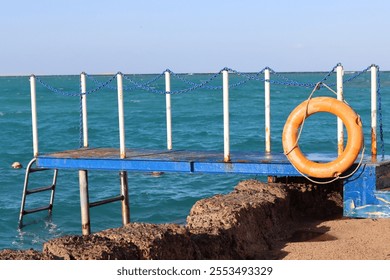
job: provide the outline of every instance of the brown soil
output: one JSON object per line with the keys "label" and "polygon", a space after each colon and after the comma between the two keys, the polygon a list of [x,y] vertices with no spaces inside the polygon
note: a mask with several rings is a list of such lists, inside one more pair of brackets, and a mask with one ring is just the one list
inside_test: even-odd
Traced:
{"label": "brown soil", "polygon": [[298,178],[277,178],[276,183],[264,183],[253,180],[240,182],[230,194],[218,195],[198,201],[192,208],[185,225],[168,224],[158,225],[154,224],[132,223],[120,228],[110,229],[87,236],[64,236],[45,243],[41,252],[32,250],[20,251],[6,250],[0,251],[0,259],[72,259],[76,260],[91,259],[291,259],[295,260],[320,259],[338,260],[343,259],[390,259],[390,219],[350,219],[342,217],[342,186],[335,184],[317,186],[305,181],[299,182]]}

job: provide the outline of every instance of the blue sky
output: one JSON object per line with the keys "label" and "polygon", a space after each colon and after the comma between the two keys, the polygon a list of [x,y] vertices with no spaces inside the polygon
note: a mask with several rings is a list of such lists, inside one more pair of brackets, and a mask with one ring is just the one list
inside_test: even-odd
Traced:
{"label": "blue sky", "polygon": [[15,0],[2,2],[0,12],[1,50],[0,55],[0,75],[18,74],[78,74],[83,71],[90,73],[104,73],[121,71],[127,73],[160,73],[167,68],[175,72],[216,72],[226,66],[241,71],[257,71],[268,65],[277,71],[327,71],[340,61],[346,70],[360,70],[374,63],[380,66],[382,70],[390,70],[390,0],[353,1],[331,0],[325,1],[303,0],[288,1],[278,0],[245,0],[147,1],[123,1],[75,0],[61,1],[37,0],[31,1]]}

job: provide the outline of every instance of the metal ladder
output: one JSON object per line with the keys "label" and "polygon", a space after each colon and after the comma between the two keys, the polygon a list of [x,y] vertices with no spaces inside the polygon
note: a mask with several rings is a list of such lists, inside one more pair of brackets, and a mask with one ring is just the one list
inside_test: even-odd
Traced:
{"label": "metal ladder", "polygon": [[[51,215],[53,206],[55,190],[57,179],[58,169],[54,169],[53,179],[51,185],[32,189],[28,189],[29,177],[31,173],[43,171],[52,170],[53,169],[34,167],[33,166],[36,162],[36,158],[33,158],[29,163],[26,169],[24,185],[22,199],[20,212],[19,217],[19,228],[23,227],[23,216],[29,214],[41,211],[48,210],[50,216]],[[26,199],[27,195],[30,195],[36,193],[43,192],[45,191],[51,191],[51,193],[49,205],[34,208],[26,210],[25,207]]]}

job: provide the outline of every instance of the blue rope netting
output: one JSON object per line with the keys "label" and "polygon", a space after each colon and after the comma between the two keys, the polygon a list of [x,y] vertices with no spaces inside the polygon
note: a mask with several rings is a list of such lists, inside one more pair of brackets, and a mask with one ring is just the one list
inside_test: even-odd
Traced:
{"label": "blue rope netting", "polygon": [[[157,94],[180,94],[192,92],[199,89],[216,90],[222,90],[222,85],[216,86],[211,84],[224,70],[235,75],[242,80],[229,84],[229,88],[235,88],[243,85],[250,81],[268,82],[275,85],[309,88],[321,87],[341,64],[339,63],[332,68],[321,80],[315,83],[311,82],[302,82],[290,79],[281,73],[275,71],[268,66],[255,73],[250,73],[242,72],[226,67],[214,74],[210,74],[207,79],[199,83],[192,82],[186,78],[187,74],[179,74],[175,73],[169,69],[167,69],[146,82],[140,82],[132,79],[131,75],[119,72],[112,76],[107,81],[100,81],[92,75],[84,73],[88,79],[94,83],[95,87],[82,94],[81,85],[79,91],[64,91],[52,86],[37,76],[34,76],[36,81],[51,92],[64,96],[80,96],[80,147],[82,147],[82,99],[82,95],[89,95],[100,91],[104,89],[118,90],[112,83],[120,73],[127,84],[123,84],[123,90],[127,91],[140,90]],[[343,81],[344,84],[351,82],[357,78],[370,70],[372,66],[377,67],[377,89],[378,117],[382,158],[384,158],[385,153],[384,148],[382,112],[380,81],[380,75],[379,66],[371,65],[364,69],[355,73]],[[183,89],[175,90],[168,92],[163,89],[159,89],[154,85],[164,76],[167,71],[174,79],[176,79],[189,87]],[[267,80],[264,77],[264,73],[267,69],[275,78]],[[336,83],[327,83],[327,87],[335,87]]]}

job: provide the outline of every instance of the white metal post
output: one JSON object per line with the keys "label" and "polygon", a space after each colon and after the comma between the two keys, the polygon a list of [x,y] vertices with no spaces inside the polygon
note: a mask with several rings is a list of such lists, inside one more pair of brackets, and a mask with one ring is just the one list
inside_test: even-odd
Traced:
{"label": "white metal post", "polygon": [[[343,94],[343,66],[339,63],[336,69],[336,74],[337,94],[337,99],[341,101],[344,101]],[[343,144],[344,138],[343,123],[341,119],[337,117],[337,135],[338,151],[338,155],[339,155],[343,152],[344,148],[344,142]]]}
{"label": "white metal post", "polygon": [[88,132],[87,113],[87,105],[86,86],[86,75],[83,71],[81,74],[80,80],[81,78],[81,91],[82,111],[82,115],[83,135],[83,147],[86,148],[88,147]]}
{"label": "white metal post", "polygon": [[172,129],[171,110],[171,96],[170,91],[171,93],[170,76],[170,72],[166,71],[165,74],[165,81],[166,95],[165,93],[166,99],[166,119],[167,139],[167,148],[168,150],[172,150]]}
{"label": "white metal post", "polygon": [[264,70],[264,76],[265,80],[264,84],[265,92],[265,152],[270,154],[271,150],[271,135],[270,114],[270,71],[268,68]]}
{"label": "white metal post", "polygon": [[376,160],[377,154],[377,70],[378,70],[376,65],[372,65],[371,68],[371,149],[372,161]]}
{"label": "white metal post", "polygon": [[34,157],[38,157],[38,136],[37,119],[37,115],[36,96],[36,80],[34,75],[30,75],[30,84],[31,100],[32,120],[32,126],[33,146],[33,153]]}
{"label": "white metal post", "polygon": [[230,149],[229,120],[229,84],[228,73],[227,69],[222,71],[223,77],[223,110],[224,130],[224,161],[226,162],[230,162]]}
{"label": "white metal post", "polygon": [[124,107],[123,86],[123,80],[122,73],[118,73],[117,76],[117,82],[118,102],[118,112],[119,126],[120,146],[120,158],[126,158],[125,137],[124,116]]}

